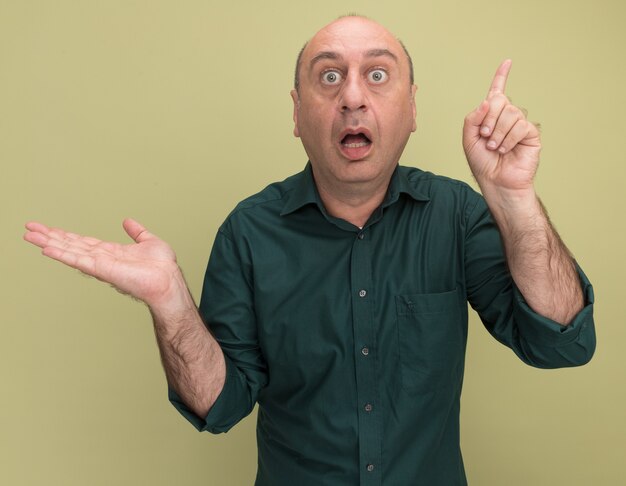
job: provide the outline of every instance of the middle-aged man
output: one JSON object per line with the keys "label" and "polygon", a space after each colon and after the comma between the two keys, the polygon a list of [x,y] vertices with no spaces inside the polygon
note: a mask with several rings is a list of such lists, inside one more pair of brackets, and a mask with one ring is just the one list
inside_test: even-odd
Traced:
{"label": "middle-aged man", "polygon": [[310,162],[303,171],[241,202],[219,229],[207,269],[199,312],[191,297],[171,248],[132,219],[123,225],[136,244],[117,245],[28,222],[26,240],[43,248],[44,254],[105,281],[145,302],[151,311],[173,404],[199,429],[224,433],[258,405],[258,485],[466,485],[459,441],[459,408],[467,333],[467,301],[478,312],[488,331],[530,365],[547,368],[580,365],[591,359],[595,345],[591,287],[550,224],[532,185],[541,150],[538,130],[504,95],[510,60],[499,66],[486,99],[464,119],[463,147],[484,199],[463,183],[397,165],[410,134],[415,128],[415,89],[410,58],[398,40],[381,25],[359,16],[343,17],[321,29],[304,48],[298,61],[293,99],[295,135],[301,138]]}

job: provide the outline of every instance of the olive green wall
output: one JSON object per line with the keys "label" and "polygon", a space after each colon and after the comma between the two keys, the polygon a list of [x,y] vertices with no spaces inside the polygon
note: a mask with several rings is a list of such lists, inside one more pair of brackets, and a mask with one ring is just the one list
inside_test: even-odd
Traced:
{"label": "olive green wall", "polygon": [[125,240],[120,224],[126,215],[136,218],[173,245],[195,296],[199,295],[204,268],[217,226],[240,199],[303,168],[306,155],[292,133],[290,90],[295,56],[305,40],[332,18],[355,10],[380,21],[402,38],[415,59],[419,127],[406,150],[402,163],[472,181],[459,144],[463,116],[480,102],[501,59],[514,59],[508,94],[542,125],[544,146],[537,186],[561,234],[595,285],[598,346],[594,360],[583,368],[542,372],[525,366],[487,334],[478,321],[472,317],[462,413],[462,442],[470,483],[477,485],[626,485],[626,421],[624,285],[625,264],[625,88],[626,7],[622,0],[509,2],[500,0],[252,2],[122,0],[93,1],[0,0],[0,203],[2,234],[0,261],[2,312],[0,347],[0,483],[8,485],[250,485],[256,470],[254,418],[250,416],[226,436],[199,434],[170,407],[148,314],[143,306],[38,254],[37,249],[21,241],[23,222],[33,219],[106,239]]}

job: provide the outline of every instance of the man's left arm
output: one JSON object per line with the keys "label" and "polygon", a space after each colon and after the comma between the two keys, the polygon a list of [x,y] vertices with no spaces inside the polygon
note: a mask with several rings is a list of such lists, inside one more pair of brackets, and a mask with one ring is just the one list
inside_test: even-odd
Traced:
{"label": "man's left arm", "polygon": [[512,62],[506,59],[498,68],[486,99],[466,117],[463,132],[463,145],[469,165],[480,187],[501,235],[511,276],[527,303],[533,311],[566,327],[584,306],[583,292],[573,259],[551,224],[544,208],[535,192],[533,182],[538,165],[541,147],[539,129],[526,119],[525,113],[511,103],[504,93],[506,82]]}

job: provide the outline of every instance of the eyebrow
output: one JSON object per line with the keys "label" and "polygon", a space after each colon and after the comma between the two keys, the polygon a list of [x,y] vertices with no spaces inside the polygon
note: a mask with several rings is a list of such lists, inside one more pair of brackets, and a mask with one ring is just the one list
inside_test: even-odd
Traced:
{"label": "eyebrow", "polygon": [[387,49],[372,49],[368,51],[367,51],[365,55],[367,57],[380,57],[384,56],[392,58],[395,62],[399,62],[397,56]]}
{"label": "eyebrow", "polygon": [[311,68],[318,62],[324,59],[328,59],[335,60],[342,59],[342,56],[335,52],[329,51],[322,51],[312,58],[310,62],[310,66]]}
{"label": "eyebrow", "polygon": [[[311,68],[318,62],[325,59],[336,60],[344,59],[341,55],[335,52],[331,51],[322,51],[313,57],[310,62],[310,66]],[[398,60],[397,56],[387,49],[381,48],[379,49],[373,49],[369,50],[365,53],[365,57],[369,58],[382,57],[388,57],[393,59],[397,64]]]}

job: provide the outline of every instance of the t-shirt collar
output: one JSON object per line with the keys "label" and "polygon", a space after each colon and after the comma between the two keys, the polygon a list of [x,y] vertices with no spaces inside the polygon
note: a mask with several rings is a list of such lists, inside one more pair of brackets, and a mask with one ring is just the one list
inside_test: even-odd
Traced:
{"label": "t-shirt collar", "polygon": [[[309,161],[304,170],[298,174],[293,187],[286,195],[285,199],[285,203],[281,212],[281,216],[288,215],[309,204],[313,204],[317,205],[321,212],[325,212],[325,210],[314,181],[311,164]],[[393,204],[398,201],[400,194],[406,194],[415,200],[424,202],[429,201],[428,197],[416,189],[409,181],[406,175],[400,166],[397,166],[392,175],[387,193],[381,207],[385,208]]]}

